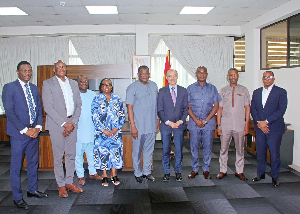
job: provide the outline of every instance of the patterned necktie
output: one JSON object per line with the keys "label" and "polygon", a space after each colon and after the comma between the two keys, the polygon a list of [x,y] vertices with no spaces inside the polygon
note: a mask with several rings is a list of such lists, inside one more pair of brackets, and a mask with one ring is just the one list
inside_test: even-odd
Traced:
{"label": "patterned necktie", "polygon": [[26,92],[26,96],[29,106],[30,113],[30,117],[31,121],[33,121],[34,122],[36,117],[35,113],[35,109],[33,103],[32,98],[30,93],[28,84],[25,84]]}
{"label": "patterned necktie", "polygon": [[170,88],[172,89],[171,98],[172,96],[173,103],[175,107],[176,101],[176,96],[175,91],[175,87]]}

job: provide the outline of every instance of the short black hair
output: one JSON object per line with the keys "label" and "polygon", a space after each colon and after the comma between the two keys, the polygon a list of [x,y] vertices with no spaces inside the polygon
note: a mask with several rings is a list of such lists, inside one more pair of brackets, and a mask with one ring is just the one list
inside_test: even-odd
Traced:
{"label": "short black hair", "polygon": [[19,70],[20,66],[25,65],[23,64],[27,64],[31,67],[32,67],[30,63],[26,61],[22,61],[20,62],[19,62],[17,66],[17,70]]}
{"label": "short black hair", "polygon": [[196,70],[197,73],[198,69],[203,68],[206,70],[207,73],[207,68],[204,66],[199,66]]}
{"label": "short black hair", "polygon": [[78,82],[80,78],[84,77],[88,79],[86,75],[81,75],[77,76],[77,82]]}
{"label": "short black hair", "polygon": [[[99,88],[100,93],[103,93],[102,87],[100,86],[102,86],[102,82],[105,80],[109,80],[112,84],[112,82],[109,78],[105,78],[103,79],[102,79],[100,83]],[[113,93],[113,87],[112,85],[111,93]]]}
{"label": "short black hair", "polygon": [[228,75],[230,71],[233,70],[237,72],[238,74],[239,71],[235,68],[230,68],[228,71]]}
{"label": "short black hair", "polygon": [[272,74],[272,76],[275,77],[273,72],[271,71],[265,71],[263,74],[263,75],[267,72],[273,73]]}
{"label": "short black hair", "polygon": [[140,66],[138,69],[138,73],[139,73],[141,69],[144,69],[148,70],[149,73],[149,69],[148,66],[144,65]]}

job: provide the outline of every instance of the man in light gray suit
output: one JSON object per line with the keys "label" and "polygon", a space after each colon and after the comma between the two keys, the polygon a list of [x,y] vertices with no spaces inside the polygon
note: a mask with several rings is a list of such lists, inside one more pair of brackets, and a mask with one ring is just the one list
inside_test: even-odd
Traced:
{"label": "man in light gray suit", "polygon": [[[77,82],[66,77],[66,64],[59,60],[55,65],[53,71],[55,72],[55,76],[43,82],[42,97],[44,109],[47,114],[46,119],[45,129],[49,130],[53,153],[55,178],[59,188],[59,197],[68,197],[67,190],[70,190],[74,192],[83,192],[83,190],[75,185],[73,181],[75,166],[76,145],[77,137],[77,124],[81,111],[81,106],[82,104]],[[64,175],[63,166],[62,161],[65,153],[65,164],[66,172],[65,178]]]}

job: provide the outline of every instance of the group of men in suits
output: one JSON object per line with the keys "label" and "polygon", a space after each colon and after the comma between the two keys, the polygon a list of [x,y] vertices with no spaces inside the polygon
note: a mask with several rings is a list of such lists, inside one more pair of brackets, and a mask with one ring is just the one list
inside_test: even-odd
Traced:
{"label": "group of men in suits", "polygon": [[[126,99],[133,143],[133,156],[134,172],[137,182],[142,183],[144,178],[155,182],[155,178],[151,174],[152,157],[156,133],[160,127],[163,144],[163,156],[162,163],[164,171],[163,181],[170,181],[170,146],[171,136],[174,135],[175,155],[175,173],[176,181],[182,181],[181,169],[182,161],[183,133],[186,128],[185,122],[188,114],[190,118],[188,126],[190,133],[190,139],[192,158],[191,162],[192,172],[188,177],[193,180],[198,174],[199,153],[201,142],[203,147],[203,174],[206,180],[211,178],[209,171],[213,138],[215,126],[214,116],[218,110],[218,133],[221,137],[220,166],[220,172],[216,178],[221,179],[227,174],[228,149],[232,136],[235,140],[237,153],[236,157],[236,176],[243,180],[248,180],[243,174],[244,160],[243,140],[249,129],[248,125],[249,121],[250,109],[254,121],[256,134],[256,146],[258,166],[257,174],[252,181],[258,181],[265,178],[267,146],[271,154],[271,169],[272,183],[276,188],[279,184],[280,156],[280,145],[285,126],[283,116],[287,107],[287,94],[285,90],[274,85],[274,74],[270,71],[263,72],[263,79],[264,86],[254,91],[250,108],[249,92],[246,88],[237,84],[239,75],[237,70],[233,68],[229,70],[227,75],[230,85],[223,88],[219,94],[215,86],[206,82],[207,74],[207,69],[203,66],[197,68],[196,73],[197,81],[186,89],[177,85],[178,73],[173,69],[168,70],[166,75],[169,85],[158,90],[156,84],[149,80],[150,76],[149,68],[141,65],[138,71],[139,79],[128,87],[126,93]],[[27,165],[28,187],[27,196],[41,198],[48,197],[47,193],[38,191],[37,181],[38,157],[38,135],[42,128],[43,121],[41,100],[37,86],[29,82],[32,75],[32,66],[26,61],[21,61],[17,67],[18,79],[4,86],[2,96],[3,103],[7,118],[7,124],[6,131],[11,141],[11,167],[10,174],[14,203],[18,208],[29,209],[28,204],[24,201],[20,183],[20,172],[24,155],[27,157]],[[67,190],[79,193],[84,191],[73,182],[75,167],[76,145],[78,120],[81,114],[82,101],[77,82],[66,77],[66,64],[59,60],[53,69],[55,76],[43,82],[43,101],[44,109],[47,114],[45,129],[49,130],[52,145],[54,160],[54,171],[60,197],[68,197]],[[65,153],[65,176],[63,168],[62,160]],[[143,149],[143,171],[140,163]],[[86,92],[87,87],[82,86],[82,93]],[[85,84],[83,80],[80,86]],[[99,176],[93,179],[99,180]]]}

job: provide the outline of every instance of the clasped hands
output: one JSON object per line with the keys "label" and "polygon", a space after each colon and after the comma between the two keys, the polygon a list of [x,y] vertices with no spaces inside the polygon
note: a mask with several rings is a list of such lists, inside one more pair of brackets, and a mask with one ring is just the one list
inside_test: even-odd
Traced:
{"label": "clasped hands", "polygon": [[173,128],[177,128],[183,123],[181,121],[177,121],[176,123],[170,121],[169,120],[168,125]]}
{"label": "clasped hands", "polygon": [[270,130],[269,129],[268,123],[265,121],[257,121],[257,124],[258,128],[262,130],[265,134],[269,133]]}
{"label": "clasped hands", "polygon": [[66,137],[70,135],[70,134],[74,129],[76,124],[73,122],[69,122],[71,123],[65,123],[63,126],[65,129],[63,133],[62,134],[63,137]]}
{"label": "clasped hands", "polygon": [[30,137],[32,138],[36,138],[38,135],[40,131],[40,128],[28,128],[27,132],[25,134]]}
{"label": "clasped hands", "polygon": [[198,118],[195,122],[198,127],[201,128],[202,128],[206,125],[205,120],[206,119],[199,120]]}
{"label": "clasped hands", "polygon": [[104,128],[103,133],[108,137],[110,137],[114,135],[115,133],[114,134],[112,129],[112,131],[109,131],[105,129]]}

